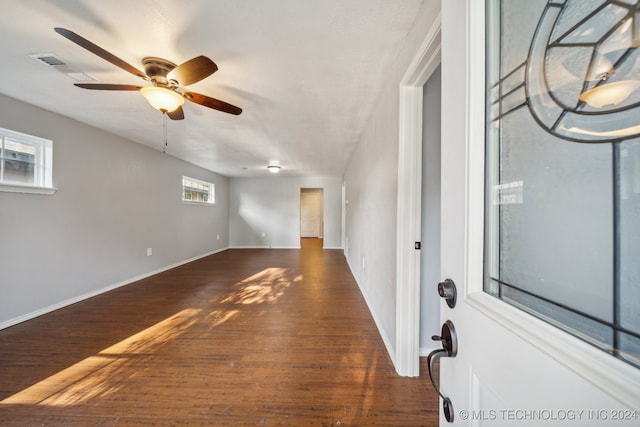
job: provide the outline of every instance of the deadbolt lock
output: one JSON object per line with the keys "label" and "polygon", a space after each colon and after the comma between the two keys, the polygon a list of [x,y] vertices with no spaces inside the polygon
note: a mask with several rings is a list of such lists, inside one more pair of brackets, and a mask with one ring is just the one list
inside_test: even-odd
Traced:
{"label": "deadbolt lock", "polygon": [[454,282],[450,279],[445,279],[444,281],[439,283],[437,287],[439,295],[445,300],[447,304],[450,308],[454,308],[456,303],[457,293],[456,287]]}

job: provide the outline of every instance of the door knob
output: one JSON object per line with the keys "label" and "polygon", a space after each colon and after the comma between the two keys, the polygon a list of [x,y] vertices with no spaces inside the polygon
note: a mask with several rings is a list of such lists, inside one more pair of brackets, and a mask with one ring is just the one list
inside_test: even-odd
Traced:
{"label": "door knob", "polygon": [[458,348],[457,335],[453,323],[448,319],[442,326],[440,336],[434,335],[431,339],[441,342],[442,348],[432,351],[428,356],[427,361],[431,383],[439,395],[443,400],[443,410],[445,417],[448,422],[453,422],[454,414],[452,402],[449,398],[443,395],[434,379],[433,368],[435,361],[442,357],[456,357]]}
{"label": "door knob", "polygon": [[442,282],[438,283],[437,290],[438,288],[438,293],[440,297],[444,298],[447,304],[450,308],[454,308],[456,303],[457,293],[456,287],[454,282],[450,279],[446,279]]}

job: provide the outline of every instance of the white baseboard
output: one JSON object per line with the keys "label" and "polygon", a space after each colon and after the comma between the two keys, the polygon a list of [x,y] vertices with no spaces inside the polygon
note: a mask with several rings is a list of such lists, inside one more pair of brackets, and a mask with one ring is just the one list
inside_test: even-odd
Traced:
{"label": "white baseboard", "polygon": [[393,364],[397,368],[395,347],[393,346],[380,322],[376,313],[372,308],[367,294],[364,289],[359,282],[357,276],[354,272],[348,258],[344,255],[352,275],[354,278],[364,298],[370,312],[373,318],[379,333],[381,337]]}
{"label": "white baseboard", "polygon": [[177,267],[202,258],[227,250],[229,248],[224,248],[213,251],[157,269],[153,271],[116,283],[103,288],[68,299],[31,312],[5,321],[0,323],[0,330],[4,329],[45,314],[84,300],[143,279]]}
{"label": "white baseboard", "polygon": [[[301,247],[299,246],[246,246],[238,245],[236,246],[230,246],[229,249],[301,249]],[[341,247],[323,247],[323,249],[332,250],[343,250],[343,248]]]}
{"label": "white baseboard", "polygon": [[300,246],[230,246],[229,249],[300,249]]}

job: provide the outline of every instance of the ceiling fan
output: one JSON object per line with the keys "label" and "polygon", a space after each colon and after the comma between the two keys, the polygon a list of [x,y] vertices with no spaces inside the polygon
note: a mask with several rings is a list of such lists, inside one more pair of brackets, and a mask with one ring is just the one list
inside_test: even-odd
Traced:
{"label": "ceiling fan", "polygon": [[75,86],[86,89],[96,90],[139,91],[150,103],[154,107],[166,114],[173,120],[184,120],[184,113],[182,106],[186,100],[210,108],[231,114],[240,115],[243,109],[220,100],[201,94],[184,90],[183,87],[197,82],[209,76],[219,69],[211,59],[204,56],[198,56],[178,65],[162,58],[154,57],[147,57],[142,60],[145,72],[143,72],[88,40],[68,29],[57,27],[53,29],[59,34],[105,60],[130,73],[152,83],[153,86],[140,86],[124,84],[76,83]]}

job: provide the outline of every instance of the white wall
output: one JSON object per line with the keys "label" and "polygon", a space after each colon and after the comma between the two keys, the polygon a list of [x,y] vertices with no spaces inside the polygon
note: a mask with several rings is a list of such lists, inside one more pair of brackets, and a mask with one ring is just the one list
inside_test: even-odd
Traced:
{"label": "white wall", "polygon": [[[53,140],[53,182],[58,191],[52,196],[0,192],[0,328],[10,325],[125,282],[133,278],[224,248],[228,246],[228,179],[154,150],[69,119],[4,96],[0,96],[0,127]],[[189,205],[181,203],[181,178],[182,174],[216,183],[216,205],[211,207]],[[147,258],[147,247],[152,247],[153,255]]]}
{"label": "white wall", "polygon": [[300,188],[322,188],[324,197],[324,248],[341,248],[342,182],[340,178],[305,178],[269,176],[265,178],[231,178],[230,183],[229,222],[230,247],[255,247],[300,248]]}
{"label": "white wall", "polygon": [[441,212],[440,198],[441,194],[441,82],[441,70],[439,66],[429,78],[423,88],[423,132],[422,155],[422,196],[421,235],[422,248],[421,252],[420,333],[420,354],[426,356],[430,350],[440,345],[431,340],[431,336],[440,334],[440,298],[437,292],[437,283],[443,279],[440,274],[440,246],[441,234],[440,230]]}
{"label": "white wall", "polygon": [[433,0],[424,2],[406,39],[403,49],[399,52],[393,68],[395,77],[387,82],[375,109],[349,162],[344,177],[348,203],[346,209],[346,244],[345,253],[347,260],[367,302],[391,357],[395,358],[396,300],[396,234],[397,208],[400,81],[440,11],[440,1]]}

